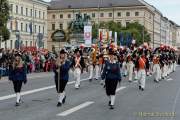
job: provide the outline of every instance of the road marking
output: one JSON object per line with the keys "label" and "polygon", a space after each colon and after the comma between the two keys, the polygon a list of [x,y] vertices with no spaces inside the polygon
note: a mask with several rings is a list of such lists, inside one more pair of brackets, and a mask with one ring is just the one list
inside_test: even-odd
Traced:
{"label": "road marking", "polygon": [[[22,92],[21,95],[26,95],[38,92],[50,89],[55,88],[55,85],[51,86],[41,88],[28,91]],[[16,97],[16,94],[13,94],[9,95],[0,97],[0,101],[5,100]]]}
{"label": "road marking", "polygon": [[[32,90],[26,91],[21,93],[21,95],[26,95],[36,93],[42,91],[44,91],[50,89],[55,88],[55,85],[51,85],[53,86],[49,86],[45,87]],[[16,97],[16,94],[13,94],[9,95],[0,97],[0,101],[10,99]],[[75,83],[75,81],[70,81],[72,82],[68,82],[68,85]],[[87,81],[89,79],[82,79],[81,82],[83,81]]]}
{"label": "road marking", "polygon": [[70,114],[72,114],[72,113],[84,108],[89,106],[95,102],[91,101],[88,101],[86,102],[81,104],[75,107],[65,111],[61,113],[57,114],[57,116],[66,116]]}
{"label": "road marking", "polygon": [[[61,113],[57,114],[57,116],[66,116],[72,113],[84,108],[94,103],[93,101],[90,101],[86,102],[75,107],[65,111]],[[124,89],[127,87],[123,86],[119,88],[117,88],[116,92],[120,92],[119,91]]]}
{"label": "road marking", "polygon": [[134,83],[138,83],[138,80],[134,81],[132,82]]}
{"label": "road marking", "polygon": [[172,81],[173,79],[172,78],[169,78],[165,81]]}
{"label": "road marking", "polygon": [[127,87],[123,86],[121,87],[117,89],[116,88],[116,92],[120,92],[118,91],[125,89]]}

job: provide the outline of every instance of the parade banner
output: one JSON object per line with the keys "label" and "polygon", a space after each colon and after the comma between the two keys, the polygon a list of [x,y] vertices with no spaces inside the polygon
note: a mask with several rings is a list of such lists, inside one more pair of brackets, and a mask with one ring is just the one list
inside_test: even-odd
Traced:
{"label": "parade banner", "polygon": [[108,42],[109,34],[109,30],[105,29],[99,29],[99,39],[103,44],[107,44]]}
{"label": "parade banner", "polygon": [[91,45],[92,43],[92,26],[84,26],[84,36],[85,44],[87,45]]}

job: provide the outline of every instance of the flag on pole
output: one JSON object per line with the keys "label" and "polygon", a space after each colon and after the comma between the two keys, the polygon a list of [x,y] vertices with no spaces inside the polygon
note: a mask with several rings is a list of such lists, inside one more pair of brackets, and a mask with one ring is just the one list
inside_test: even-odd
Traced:
{"label": "flag on pole", "polygon": [[108,31],[106,31],[107,39],[107,43],[109,47],[111,41],[109,40],[111,39],[110,36],[110,32]]}
{"label": "flag on pole", "polygon": [[115,32],[114,36],[114,40],[116,46],[117,44],[117,32]]}
{"label": "flag on pole", "polygon": [[109,31],[109,39],[112,39],[112,31]]}
{"label": "flag on pole", "polygon": [[123,43],[124,39],[123,34],[124,33],[120,32],[120,46],[121,46],[125,45]]}
{"label": "flag on pole", "polygon": [[102,37],[102,31],[100,31],[100,34],[99,39],[101,43],[102,41],[103,37],[102,39],[103,35]]}

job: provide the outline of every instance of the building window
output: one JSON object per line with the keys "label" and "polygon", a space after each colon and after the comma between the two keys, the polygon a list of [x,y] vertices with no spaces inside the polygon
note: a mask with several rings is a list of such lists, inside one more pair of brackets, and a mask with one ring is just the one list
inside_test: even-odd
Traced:
{"label": "building window", "polygon": [[135,16],[139,16],[139,12],[135,12]]}
{"label": "building window", "polygon": [[52,17],[54,20],[56,16],[53,14]]}
{"label": "building window", "polygon": [[63,18],[63,14],[60,14],[60,18],[62,19]]}
{"label": "building window", "polygon": [[13,21],[11,21],[10,24],[10,30],[13,30]]}
{"label": "building window", "polygon": [[13,12],[13,4],[11,4],[10,7],[10,11]]}
{"label": "building window", "polygon": [[37,26],[35,24],[35,29],[34,27],[35,31],[35,34],[37,32],[36,28],[37,30]]}
{"label": "building window", "polygon": [[18,5],[16,5],[16,14],[18,14]]}
{"label": "building window", "polygon": [[23,31],[23,23],[21,23],[21,31]]}
{"label": "building window", "polygon": [[32,46],[32,41],[30,41],[30,46]]}
{"label": "building window", "polygon": [[41,33],[41,27],[39,25],[39,33]]}
{"label": "building window", "polygon": [[23,15],[23,7],[21,7],[21,15]]}
{"label": "building window", "polygon": [[92,17],[95,18],[96,16],[96,14],[94,13],[92,13]]}
{"label": "building window", "polygon": [[116,22],[119,24],[117,25],[121,25],[121,21]]}
{"label": "building window", "polygon": [[30,13],[31,18],[33,15],[33,10],[31,8]]}
{"label": "building window", "polygon": [[59,26],[62,31],[63,29],[63,24],[61,22]]}
{"label": "building window", "polygon": [[43,12],[43,19],[45,19],[45,12]]}
{"label": "building window", "polygon": [[43,27],[43,35],[44,33],[44,25]]}
{"label": "building window", "polygon": [[126,16],[130,16],[130,12],[126,12]]}
{"label": "building window", "polygon": [[26,16],[28,16],[28,8],[26,8]]}
{"label": "building window", "polygon": [[28,24],[26,24],[26,32],[28,32]]}
{"label": "building window", "polygon": [[100,17],[104,17],[104,13],[100,13]]}
{"label": "building window", "polygon": [[18,30],[18,22],[16,20],[16,30]]}
{"label": "building window", "polygon": [[126,22],[126,26],[130,25],[129,24],[129,22]]}
{"label": "building window", "polygon": [[112,17],[112,13],[109,13],[109,17]]}
{"label": "building window", "polygon": [[149,14],[149,19],[151,19],[151,14]]}
{"label": "building window", "polygon": [[55,24],[52,24],[52,30],[55,30]]}
{"label": "building window", "polygon": [[121,17],[121,12],[118,12],[117,15],[119,17]]}
{"label": "building window", "polygon": [[37,16],[37,10],[35,10],[35,19]]}
{"label": "building window", "polygon": [[71,18],[71,14],[68,14],[68,18]]}
{"label": "building window", "polygon": [[39,19],[41,19],[41,11],[39,11]]}

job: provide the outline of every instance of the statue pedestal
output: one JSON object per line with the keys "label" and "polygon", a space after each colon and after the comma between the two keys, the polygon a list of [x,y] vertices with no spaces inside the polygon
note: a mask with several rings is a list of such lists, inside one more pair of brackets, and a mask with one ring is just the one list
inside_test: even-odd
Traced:
{"label": "statue pedestal", "polygon": [[71,40],[70,40],[72,45],[77,46],[78,46],[83,43],[85,43],[84,38],[84,33],[74,33],[69,36],[71,36]]}

